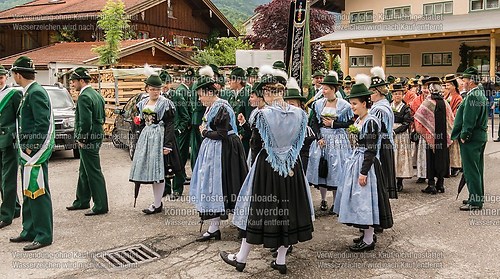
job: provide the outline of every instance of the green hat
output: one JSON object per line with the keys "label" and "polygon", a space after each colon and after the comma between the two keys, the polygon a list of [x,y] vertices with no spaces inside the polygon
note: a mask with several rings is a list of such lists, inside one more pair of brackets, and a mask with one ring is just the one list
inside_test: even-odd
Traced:
{"label": "green hat", "polygon": [[258,68],[252,68],[251,72],[247,74],[247,77],[258,77]]}
{"label": "green hat", "polygon": [[318,70],[317,71],[316,70],[312,76],[312,78],[315,78],[320,76],[323,77],[325,76],[323,72]]}
{"label": "green hat", "polygon": [[249,76],[252,71],[253,71],[253,67],[248,67],[246,70],[246,76]]}
{"label": "green hat", "polygon": [[210,86],[216,83],[216,81],[212,78],[208,76],[202,75],[196,81],[193,86],[193,90],[196,91],[201,88],[202,89],[208,88]]}
{"label": "green hat", "polygon": [[170,74],[169,74],[167,70],[162,70],[159,76],[162,81],[164,84],[171,83],[172,83],[172,78]]}
{"label": "green hat", "polygon": [[387,82],[391,84],[394,83],[395,83],[396,79],[394,76],[390,75],[387,77]]}
{"label": "green hat", "polygon": [[8,73],[7,69],[6,71],[5,69],[1,64],[0,66],[0,75],[7,75]]}
{"label": "green hat", "polygon": [[469,67],[464,71],[462,76],[463,78],[467,78],[473,80],[477,79],[479,75],[478,70],[476,67]]}
{"label": "green hat", "polygon": [[296,79],[292,77],[290,77],[286,85],[286,91],[283,98],[286,100],[296,99],[302,101],[300,102],[304,102],[307,100],[301,93],[300,88]]}
{"label": "green hat", "polygon": [[282,70],[286,72],[286,66],[284,62],[282,61],[275,61],[272,66],[273,66],[273,68]]}
{"label": "green hat", "polygon": [[152,87],[161,88],[163,84],[162,81],[158,75],[154,74],[150,76],[145,80],[145,84]]}
{"label": "green hat", "polygon": [[245,70],[239,67],[237,67],[232,70],[230,74],[230,79],[234,80],[235,79],[240,80],[244,80],[246,76]]}
{"label": "green hat", "polygon": [[391,91],[393,92],[398,91],[404,91],[404,87],[402,83],[397,83],[393,84]]}
{"label": "green hat", "polygon": [[70,80],[78,80],[82,79],[86,80],[87,79],[91,79],[91,78],[87,69],[82,67],[78,67],[73,71],[72,72],[70,76]]}
{"label": "green hat", "polygon": [[36,73],[33,63],[33,60],[26,56],[21,56],[14,62],[12,66],[11,71],[18,72],[27,72]]}
{"label": "green hat", "polygon": [[255,82],[253,86],[252,85],[251,93],[255,93],[257,97],[263,98],[263,93],[262,89],[263,87],[260,82]]}
{"label": "green hat", "polygon": [[213,71],[215,76],[216,76],[220,75],[218,66],[217,66],[213,64],[211,64],[207,65],[211,67]]}
{"label": "green hat", "polygon": [[195,70],[192,68],[188,68],[184,74],[183,77],[186,78],[194,78],[196,73],[195,74]]}
{"label": "green hat", "polygon": [[339,86],[341,85],[338,81],[336,77],[333,75],[327,75],[324,79],[320,84],[323,84],[335,86]]}
{"label": "green hat", "polygon": [[366,96],[370,96],[372,93],[366,86],[364,83],[357,83],[359,84],[354,84],[351,89],[350,95],[346,97],[349,99],[361,97]]}

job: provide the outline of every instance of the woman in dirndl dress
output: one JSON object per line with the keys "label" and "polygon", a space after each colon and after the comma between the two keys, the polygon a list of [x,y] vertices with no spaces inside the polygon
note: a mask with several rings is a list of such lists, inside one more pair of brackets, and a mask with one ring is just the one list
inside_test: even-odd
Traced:
{"label": "woman in dirndl dress", "polygon": [[161,80],[157,74],[151,74],[145,82],[146,84],[145,90],[150,96],[138,102],[137,107],[140,115],[134,120],[142,129],[137,142],[129,177],[129,181],[134,182],[137,190],[141,184],[152,184],[154,198],[154,202],[147,208],[142,210],[146,215],[160,213],[163,207],[162,200],[165,184],[165,177],[168,172],[173,173],[179,171],[181,167],[177,143],[175,139],[174,125],[175,109],[174,104],[168,99],[160,95],[162,84]]}
{"label": "woman in dirndl dress", "polygon": [[[351,153],[351,145],[346,130],[353,122],[354,115],[348,102],[336,96],[340,84],[334,75],[327,75],[322,82],[324,98],[318,100],[313,104],[310,119],[311,126],[316,136],[316,141],[311,144],[309,160],[306,175],[310,184],[320,189],[322,202],[319,210],[325,211],[329,209],[326,199],[327,191],[333,191],[333,202],[335,199],[335,192],[338,186],[342,185],[342,179],[344,176],[344,163]],[[327,166],[327,174],[319,170],[325,168],[320,165],[326,160]],[[329,212],[333,215],[333,204]]]}
{"label": "woman in dirndl dress", "polygon": [[219,98],[217,89],[214,85],[215,81],[210,74],[204,75],[212,71],[208,65],[199,70],[201,76],[193,87],[197,93],[202,104],[207,107],[200,130],[203,139],[193,171],[190,186],[190,196],[202,220],[210,220],[210,225],[207,231],[195,241],[207,241],[211,239],[221,240],[221,233],[219,229],[220,221],[228,219],[228,214],[233,212],[238,194],[248,172],[248,168],[245,161],[245,152],[237,132],[236,117],[233,110],[227,101]]}
{"label": "woman in dirndl dress", "polygon": [[258,155],[240,192],[236,206],[233,222],[239,229],[242,240],[239,252],[232,255],[224,251],[219,254],[225,262],[233,266],[240,272],[245,268],[247,259],[252,245],[262,245],[266,248],[277,248],[277,259],[271,263],[271,267],[283,274],[287,273],[286,260],[288,246],[312,239],[314,213],[311,200],[310,188],[307,184],[299,157],[300,150],[306,134],[307,116],[303,110],[287,104],[283,99],[285,87],[281,84],[277,83],[273,77],[264,77],[260,80],[264,90],[264,98],[269,105],[260,110],[256,117],[256,129],[253,137],[260,138],[262,143],[250,148]]}
{"label": "woman in dirndl dress", "polygon": [[[299,86],[295,78],[291,77],[288,82],[286,86],[286,91],[285,95],[283,99],[290,105],[297,107],[307,112],[305,104],[307,98],[302,95]],[[316,139],[314,132],[308,124],[306,134],[303,145],[300,152],[300,157],[305,174],[306,173],[309,159],[309,154],[311,145]]]}
{"label": "woman in dirndl dress", "polygon": [[413,152],[412,143],[410,139],[410,127],[413,121],[410,108],[403,100],[404,88],[401,84],[397,83],[393,85],[392,93],[393,101],[391,105],[394,115],[394,139],[395,145],[394,154],[396,166],[397,192],[403,191],[403,179],[409,179],[413,177]]}
{"label": "woman in dirndl dress", "polygon": [[[383,170],[379,158],[381,140],[379,136],[382,124],[378,118],[368,112],[371,103],[370,98],[371,93],[364,84],[360,83],[353,86],[349,98],[353,111],[358,117],[354,125],[359,130],[357,145],[352,155],[346,162],[346,169],[343,186],[338,189],[334,210],[339,216],[338,221],[347,225],[362,229],[364,235],[353,240],[355,244],[349,247],[352,252],[361,252],[375,249],[375,240],[374,229],[387,229],[392,227],[393,221],[387,188]],[[357,76],[356,81],[360,82]]]}
{"label": "woman in dirndl dress", "polygon": [[388,84],[385,80],[385,75],[384,70],[380,67],[375,67],[371,69],[372,76],[371,79],[370,89],[372,93],[371,97],[372,105],[369,113],[379,119],[380,123],[380,135],[381,139],[380,158],[380,162],[384,172],[385,178],[387,181],[386,185],[391,199],[397,199],[396,174],[394,152],[394,139],[393,135],[394,115],[390,104],[388,100],[389,91]]}
{"label": "woman in dirndl dress", "polygon": [[[459,107],[463,100],[462,96],[460,95],[458,82],[454,74],[446,75],[443,81],[444,85],[443,87],[444,93],[444,99],[449,103],[452,110],[454,116],[456,116]],[[455,140],[452,144],[449,149],[450,157],[451,176],[453,177],[457,176],[462,167],[462,164],[460,152],[459,141]]]}

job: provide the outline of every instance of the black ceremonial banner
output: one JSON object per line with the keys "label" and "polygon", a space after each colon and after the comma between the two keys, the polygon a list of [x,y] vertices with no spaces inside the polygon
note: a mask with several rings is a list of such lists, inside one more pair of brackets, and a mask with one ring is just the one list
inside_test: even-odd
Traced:
{"label": "black ceremonial banner", "polygon": [[304,39],[306,22],[307,0],[291,0],[290,15],[288,29],[288,35],[286,59],[285,63],[286,63],[289,73],[288,73],[290,77],[294,77],[301,87],[302,75],[302,65],[303,55]]}

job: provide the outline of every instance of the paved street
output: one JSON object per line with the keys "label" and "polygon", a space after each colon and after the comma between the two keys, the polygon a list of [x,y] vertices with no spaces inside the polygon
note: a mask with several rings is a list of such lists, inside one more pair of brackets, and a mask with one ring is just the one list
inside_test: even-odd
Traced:
{"label": "paved street", "polygon": [[[193,242],[199,234],[198,215],[187,201],[164,201],[165,214],[146,216],[140,211],[152,202],[152,191],[150,186],[143,186],[135,209],[133,206],[133,185],[127,181],[131,163],[125,150],[116,150],[109,142],[101,151],[102,163],[107,183],[110,206],[110,214],[85,218],[82,211],[68,211],[64,208],[72,203],[74,197],[79,161],[71,158],[71,151],[56,152],[50,162],[50,184],[54,209],[54,244],[48,247],[31,253],[22,252],[23,244],[9,243],[8,238],[17,235],[21,229],[21,219],[16,219],[11,226],[0,230],[0,268],[3,278],[220,278],[367,278],[500,278],[500,272],[500,243],[498,239],[500,223],[500,171],[500,144],[489,141],[486,150],[485,176],[487,198],[493,198],[482,211],[471,213],[457,211],[467,193],[466,189],[455,201],[459,177],[446,179],[446,193],[432,196],[419,192],[424,186],[407,181],[399,199],[392,201],[395,226],[379,235],[375,251],[361,254],[348,253],[348,246],[358,234],[356,230],[338,223],[336,217],[318,214],[313,241],[297,244],[287,260],[288,274],[283,276],[269,267],[272,257],[268,250],[257,247],[251,251],[245,272],[240,273],[222,262],[218,254],[220,250],[238,251],[239,245],[236,229],[228,223],[222,225],[222,240],[203,243]],[[95,259],[104,250],[141,243],[151,248],[161,256],[159,260],[115,271],[103,269]],[[315,208],[319,207],[319,191],[313,190]]]}

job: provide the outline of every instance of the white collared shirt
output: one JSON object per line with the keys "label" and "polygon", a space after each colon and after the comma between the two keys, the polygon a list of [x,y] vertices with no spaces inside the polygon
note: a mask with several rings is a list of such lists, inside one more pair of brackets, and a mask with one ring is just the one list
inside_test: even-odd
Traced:
{"label": "white collared shirt", "polygon": [[25,95],[27,91],[33,83],[37,82],[35,80],[33,81],[27,85],[27,86],[23,88],[22,93],[23,91],[23,95]]}
{"label": "white collared shirt", "polygon": [[87,85],[82,88],[81,89],[79,95],[81,95],[83,91],[87,88],[91,87],[90,83],[89,85]]}

